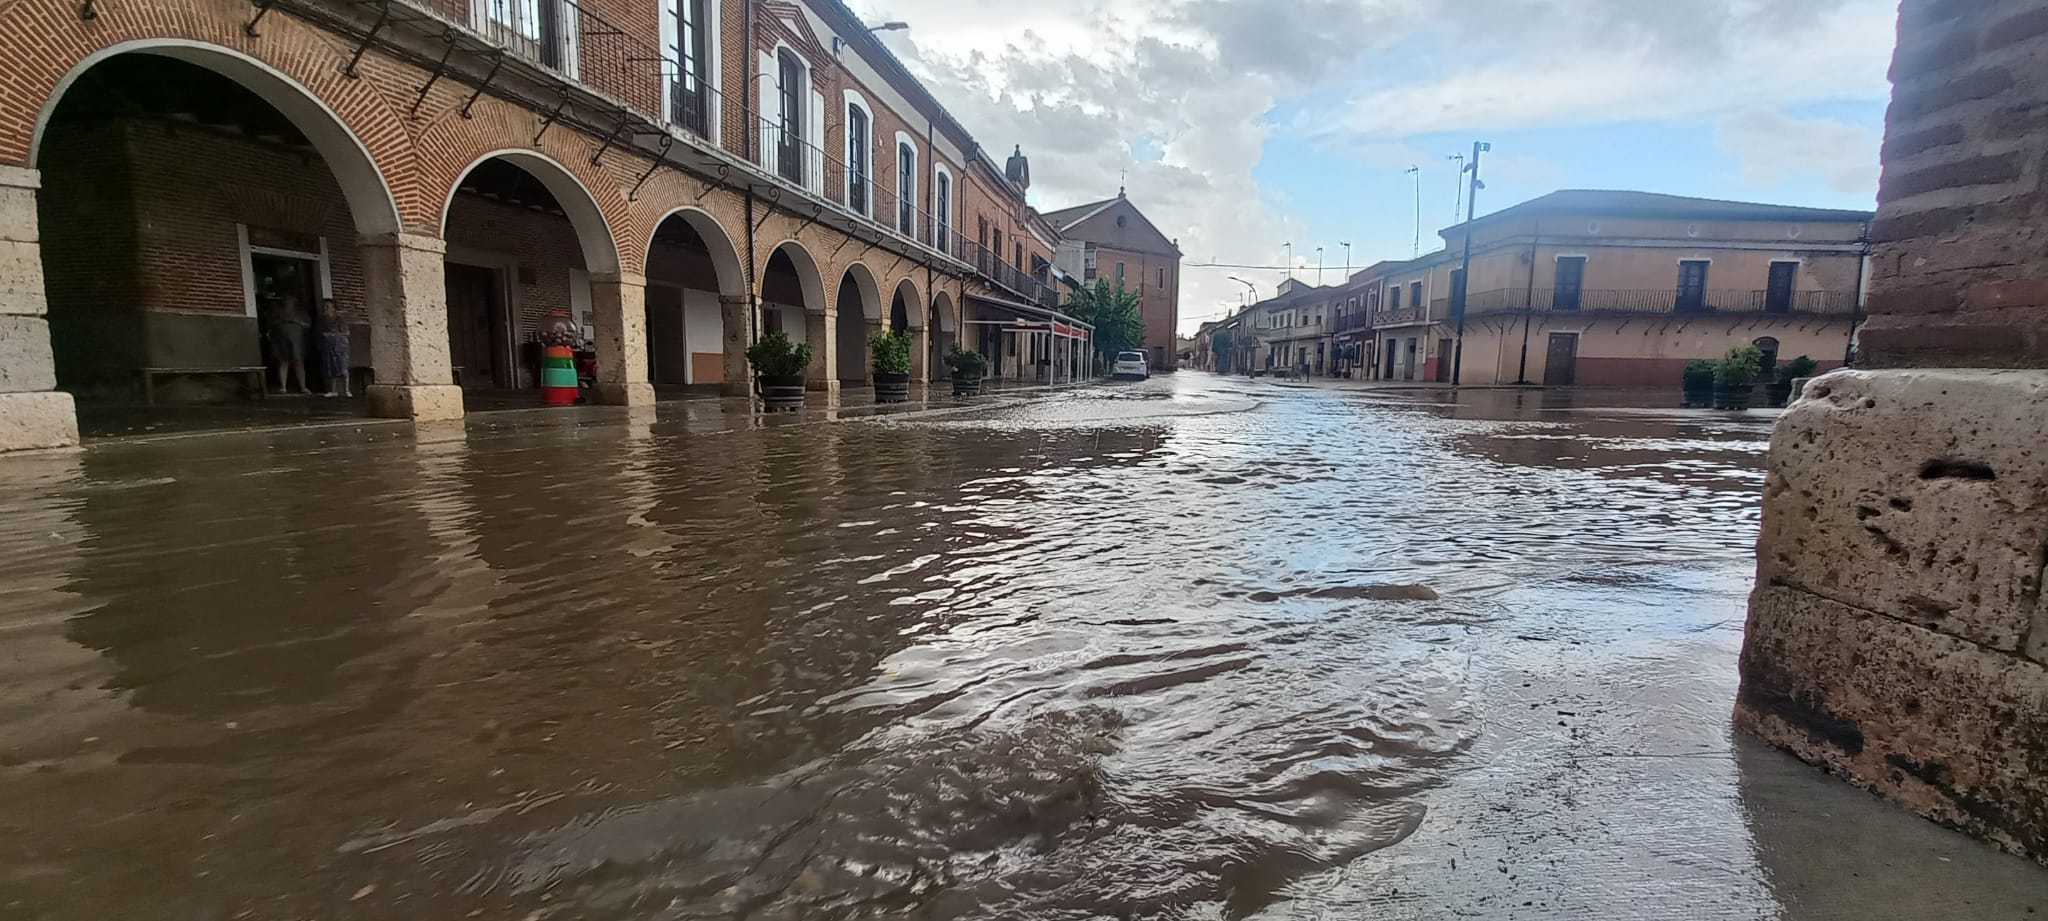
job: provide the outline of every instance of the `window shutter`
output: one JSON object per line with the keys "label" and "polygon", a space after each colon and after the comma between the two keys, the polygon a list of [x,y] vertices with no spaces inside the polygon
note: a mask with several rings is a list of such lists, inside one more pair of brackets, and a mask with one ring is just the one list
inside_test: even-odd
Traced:
{"label": "window shutter", "polygon": [[[825,102],[823,94],[814,89],[809,89],[807,114],[806,139],[820,150],[826,150],[825,113]],[[806,186],[815,194],[824,196],[826,179],[824,165],[821,161],[815,168],[809,170],[810,175],[806,176]]]}
{"label": "window shutter", "polygon": [[755,116],[756,123],[755,130],[759,133],[758,162],[762,165],[772,167],[775,162],[775,139],[773,126],[780,122],[781,95],[778,90],[778,70],[775,56],[771,53],[764,52],[759,55],[759,85],[756,94],[760,111]]}

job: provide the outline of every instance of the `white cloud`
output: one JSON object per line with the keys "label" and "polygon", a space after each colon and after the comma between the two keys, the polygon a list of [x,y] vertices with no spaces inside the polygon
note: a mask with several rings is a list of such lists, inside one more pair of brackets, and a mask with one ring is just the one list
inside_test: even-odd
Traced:
{"label": "white cloud", "polygon": [[1878,185],[1880,140],[1875,131],[1831,119],[1796,119],[1776,110],[1749,110],[1723,120],[1715,130],[1716,147],[1735,158],[1746,184],[1770,187],[1803,174],[1822,177],[1833,190],[1847,194],[1868,194],[1874,199]]}
{"label": "white cloud", "polygon": [[[850,0],[868,21],[906,20],[912,30],[883,37],[992,153],[1021,143],[1034,162],[1033,202],[1047,210],[1113,195],[1124,170],[1133,200],[1182,247],[1190,261],[1281,263],[1282,241],[1309,237],[1283,198],[1260,186],[1253,174],[1273,133],[1282,130],[1390,169],[1420,164],[1428,187],[1449,179],[1450,165],[1408,140],[1432,132],[1478,132],[1647,120],[1693,122],[1723,118],[1722,145],[1755,177],[1821,171],[1832,184],[1861,181],[1844,170],[1824,170],[1823,152],[1833,147],[1875,164],[1867,146],[1804,123],[1800,153],[1773,152],[1756,143],[1754,106],[1779,108],[1817,100],[1882,98],[1896,12],[1895,0],[1400,0],[1038,0]],[[1242,290],[1217,270],[1184,271],[1184,329]],[[1489,162],[1489,173],[1544,184],[1563,175],[1562,165],[1503,154]],[[1337,106],[1317,105],[1318,117],[1275,126],[1267,114],[1283,104],[1336,97]],[[1366,217],[1406,225],[1414,219],[1406,202],[1389,201],[1387,214]],[[1268,293],[1279,274],[1256,276]],[[1387,254],[1358,253],[1361,264]]]}

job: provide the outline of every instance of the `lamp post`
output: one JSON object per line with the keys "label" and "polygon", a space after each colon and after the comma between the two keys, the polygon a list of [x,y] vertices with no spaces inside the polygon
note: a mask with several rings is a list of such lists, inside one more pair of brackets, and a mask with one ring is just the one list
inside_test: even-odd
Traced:
{"label": "lamp post", "polygon": [[1324,265],[1323,258],[1324,248],[1320,246],[1316,247],[1317,263],[1317,270],[1316,283],[1318,287],[1322,287]]}
{"label": "lamp post", "polygon": [[1464,168],[1470,170],[1470,192],[1466,199],[1468,208],[1464,230],[1463,258],[1457,281],[1452,290],[1453,310],[1456,316],[1456,341],[1451,382],[1456,386],[1461,383],[1463,339],[1465,328],[1466,303],[1469,286],[1472,244],[1472,222],[1476,216],[1476,200],[1478,191],[1485,187],[1480,178],[1481,154],[1491,150],[1490,142],[1475,142],[1470,163]]}
{"label": "lamp post", "polygon": [[1415,236],[1412,257],[1419,258],[1422,217],[1420,169],[1418,165],[1410,167],[1406,172],[1414,179],[1415,197]]}

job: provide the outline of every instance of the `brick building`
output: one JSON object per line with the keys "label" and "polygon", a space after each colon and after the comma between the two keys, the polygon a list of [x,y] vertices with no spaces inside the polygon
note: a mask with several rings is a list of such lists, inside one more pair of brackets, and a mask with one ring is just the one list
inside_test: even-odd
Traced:
{"label": "brick building", "polygon": [[1144,346],[1154,369],[1174,370],[1178,359],[1176,345],[1182,254],[1175,240],[1168,238],[1130,202],[1122,189],[1116,198],[1049,212],[1045,217],[1054,232],[1064,238],[1081,269],[1076,273],[1071,265],[1068,270],[1089,282],[1100,276],[1139,293],[1140,313],[1145,326]]}
{"label": "brick building", "polygon": [[[1770,362],[1806,355],[1828,368],[1843,364],[1860,311],[1870,213],[1700,199],[1640,192],[1568,190],[1556,192],[1442,231],[1447,248],[1409,261],[1382,263],[1353,275],[1349,287],[1372,320],[1359,357],[1368,374],[1379,379],[1627,387],[1677,387],[1686,361],[1719,357],[1736,344],[1757,344]],[[1463,283],[1465,238],[1472,235],[1471,285]],[[1453,304],[1462,292],[1465,300],[1462,332]]]}
{"label": "brick building", "polygon": [[[768,329],[813,345],[812,387],[826,392],[867,382],[867,334],[887,326],[912,332],[916,378],[940,376],[942,353],[959,342],[1007,352],[1015,372],[1073,371],[1086,328],[1057,315],[1058,281],[1049,268],[1059,237],[1025,202],[1030,166],[1021,153],[995,161],[838,0],[290,0],[254,5],[226,0],[25,1],[0,9],[0,330],[0,449],[74,443],[74,401],[132,401],[148,379],[163,396],[203,398],[231,389],[287,352],[319,358],[284,332],[345,331],[372,413],[427,419],[461,416],[464,391],[532,387],[536,336],[557,327],[582,336],[596,356],[596,397],[622,405],[652,402],[658,386],[718,385],[735,394],[749,391],[744,347]],[[316,315],[330,297],[339,317]]]}
{"label": "brick building", "polygon": [[1780,421],[1772,441],[1736,717],[1739,727],[1943,823],[1969,830],[2038,861],[2048,854],[2048,610],[2041,599],[2048,562],[2048,355],[2048,98],[2048,3],[2043,0],[1906,0],[1901,5],[1869,297],[1870,321],[1859,337],[1868,368],[1820,377]]}

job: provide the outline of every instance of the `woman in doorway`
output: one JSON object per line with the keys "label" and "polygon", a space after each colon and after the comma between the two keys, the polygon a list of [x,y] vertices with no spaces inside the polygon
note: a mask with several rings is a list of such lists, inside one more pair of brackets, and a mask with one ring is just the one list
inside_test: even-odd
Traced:
{"label": "woman in doorway", "polygon": [[321,363],[328,382],[326,396],[352,397],[349,378],[351,362],[348,324],[339,317],[332,298],[323,298],[320,305],[319,322],[319,347]]}
{"label": "woman in doorway", "polygon": [[[278,384],[280,392],[287,393],[309,394],[305,360],[307,332],[310,320],[300,296],[294,293],[285,293],[279,299],[268,333],[268,340],[272,354],[278,366]],[[298,386],[293,390],[291,379],[296,374]]]}

